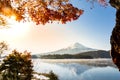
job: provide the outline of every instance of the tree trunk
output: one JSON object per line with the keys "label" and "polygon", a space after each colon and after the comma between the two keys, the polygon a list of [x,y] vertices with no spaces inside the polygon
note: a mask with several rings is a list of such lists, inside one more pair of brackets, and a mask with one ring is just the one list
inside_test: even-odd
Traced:
{"label": "tree trunk", "polygon": [[120,0],[110,0],[111,7],[112,6],[116,8],[116,24],[112,32],[111,41],[110,39],[111,45],[111,53],[112,59],[114,63],[118,68],[120,71]]}

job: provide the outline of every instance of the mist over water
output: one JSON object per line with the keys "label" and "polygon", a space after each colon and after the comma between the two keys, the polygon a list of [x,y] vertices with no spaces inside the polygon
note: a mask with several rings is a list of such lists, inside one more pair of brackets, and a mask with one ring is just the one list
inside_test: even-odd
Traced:
{"label": "mist over water", "polygon": [[48,73],[52,70],[55,74],[57,74],[60,80],[119,80],[120,78],[120,73],[117,68],[116,68],[112,66],[96,66],[95,64],[93,65],[82,64],[75,62],[77,63],[70,62],[72,63],[57,63],[57,60],[56,63],[51,63],[43,62],[39,59],[35,59],[34,61],[33,59],[34,70],[37,72],[44,73]]}

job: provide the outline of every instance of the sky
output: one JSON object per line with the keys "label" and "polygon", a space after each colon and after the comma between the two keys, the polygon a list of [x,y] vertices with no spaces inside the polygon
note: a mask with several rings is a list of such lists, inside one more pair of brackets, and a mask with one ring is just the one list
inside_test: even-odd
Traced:
{"label": "sky", "polygon": [[106,8],[98,4],[99,3],[94,4],[94,8],[90,3],[83,1],[76,1],[72,2],[74,6],[78,7],[84,10],[84,14],[80,16],[80,18],[79,19],[75,21],[69,22],[65,24],[56,23],[43,25],[35,25],[34,23],[30,22],[23,23],[19,23],[13,20],[9,20],[10,25],[9,23],[10,28],[8,28],[0,29],[0,41],[6,41],[11,49],[16,49],[20,51],[22,51],[27,50],[33,54],[48,52],[57,50],[68,46],[77,42],[91,48],[106,50],[110,50],[110,38],[112,30],[115,25],[115,9],[110,6],[110,5],[106,7]]}

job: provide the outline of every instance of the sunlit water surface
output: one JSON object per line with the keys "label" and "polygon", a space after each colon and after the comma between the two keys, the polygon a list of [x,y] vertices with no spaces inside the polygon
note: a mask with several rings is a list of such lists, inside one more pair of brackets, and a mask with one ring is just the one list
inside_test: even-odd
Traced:
{"label": "sunlit water surface", "polygon": [[34,70],[37,72],[43,73],[47,73],[51,71],[51,70],[56,74],[57,74],[60,80],[120,80],[120,73],[117,68],[116,68],[112,66],[96,66],[96,64],[90,65],[77,63],[76,61],[76,63],[74,62],[75,63],[71,62],[72,63],[68,62],[70,63],[58,62],[58,64],[56,59],[56,63],[43,62],[39,59],[35,59],[33,60]]}

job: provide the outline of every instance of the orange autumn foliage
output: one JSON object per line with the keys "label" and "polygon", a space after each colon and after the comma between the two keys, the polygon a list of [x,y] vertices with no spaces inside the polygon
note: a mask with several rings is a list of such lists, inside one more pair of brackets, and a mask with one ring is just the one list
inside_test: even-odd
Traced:
{"label": "orange autumn foliage", "polygon": [[74,7],[70,2],[69,4],[69,0],[0,0],[0,12],[1,14],[9,17],[13,15],[13,14],[17,16],[16,20],[19,21],[23,20],[24,21],[32,21],[36,23],[37,24],[41,24],[52,23],[54,21],[58,21],[62,23],[65,23],[69,21],[77,20],[79,17],[79,16],[83,14],[83,10],[79,9],[76,7]]}

